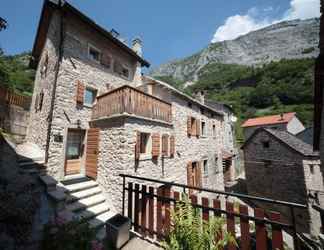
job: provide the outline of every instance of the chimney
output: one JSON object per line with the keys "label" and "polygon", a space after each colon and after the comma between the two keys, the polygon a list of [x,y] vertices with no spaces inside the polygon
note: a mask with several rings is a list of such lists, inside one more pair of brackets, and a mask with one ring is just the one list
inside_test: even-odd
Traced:
{"label": "chimney", "polygon": [[284,114],[282,112],[280,115],[280,120],[284,120]]}
{"label": "chimney", "polygon": [[135,37],[132,41],[132,49],[140,56],[142,56],[142,41],[139,37]]}
{"label": "chimney", "polygon": [[[142,70],[141,72],[142,67],[140,62],[137,62],[135,74],[134,75],[134,79],[135,87],[142,85]],[[132,41],[132,50],[138,54],[140,56],[142,56],[142,41],[139,37],[135,37]]]}
{"label": "chimney", "polygon": [[200,103],[204,104],[205,102],[205,91],[202,90],[200,91],[195,92],[194,96],[196,100],[197,99]]}

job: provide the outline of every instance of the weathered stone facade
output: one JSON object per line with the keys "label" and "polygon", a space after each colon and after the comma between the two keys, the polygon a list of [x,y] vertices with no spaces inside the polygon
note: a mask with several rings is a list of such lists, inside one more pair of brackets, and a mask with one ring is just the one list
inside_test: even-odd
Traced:
{"label": "weathered stone facade", "polygon": [[[312,209],[312,204],[318,204],[323,202],[320,197],[316,192],[323,191],[322,176],[320,169],[320,163],[319,156],[312,152],[310,145],[306,146],[310,154],[306,153],[306,149],[303,153],[296,151],[306,144],[292,135],[285,132],[281,132],[267,129],[258,129],[246,143],[243,147],[244,153],[246,181],[249,195],[253,195],[296,203],[305,204],[308,206],[308,210],[298,210],[296,218],[299,231],[318,235],[320,227],[320,220],[319,215],[316,211]],[[291,218],[289,208],[262,203],[258,205],[280,211],[289,221]],[[288,137],[293,137],[294,145],[299,142],[299,146],[293,149],[292,144],[275,136],[277,133],[286,133]]]}
{"label": "weathered stone facade", "polygon": [[[97,96],[123,85],[128,85],[146,90],[145,84],[142,80],[140,68],[142,64],[138,58],[130,53],[126,53],[129,48],[125,49],[125,45],[115,46],[119,41],[112,42],[73,12],[55,9],[50,20],[45,43],[39,60],[35,83],[32,107],[39,106],[39,93],[44,93],[41,110],[32,108],[27,140],[38,145],[43,149],[48,151],[47,173],[60,181],[65,179],[67,138],[69,129],[83,130],[85,136],[82,140],[82,154],[80,175],[86,175],[86,166],[88,129],[91,127],[100,128],[97,167],[97,180],[107,196],[107,200],[119,209],[121,205],[122,180],[119,174],[123,173],[173,181],[187,184],[187,163],[197,161],[208,160],[208,164],[202,173],[203,187],[224,190],[221,153],[226,140],[233,144],[233,133],[224,133],[228,128],[228,120],[225,121],[222,114],[192,98],[188,98],[185,94],[173,91],[171,87],[162,87],[157,84],[154,88],[152,95],[171,104],[172,116],[172,122],[159,121],[122,113],[112,117],[104,117],[92,121],[93,106],[77,103],[77,95],[80,81],[86,87],[96,91]],[[141,155],[139,161],[135,162],[135,154],[136,134],[138,132],[166,134],[175,136],[175,153],[173,157],[167,156],[155,159],[149,154]],[[187,129],[188,116],[192,116],[205,122],[206,133],[199,136],[188,136]],[[103,55],[110,58],[110,66],[89,58],[89,44]],[[116,61],[127,67],[129,74],[128,79],[115,73],[114,66]],[[134,49],[138,56],[141,54],[138,40]]]}

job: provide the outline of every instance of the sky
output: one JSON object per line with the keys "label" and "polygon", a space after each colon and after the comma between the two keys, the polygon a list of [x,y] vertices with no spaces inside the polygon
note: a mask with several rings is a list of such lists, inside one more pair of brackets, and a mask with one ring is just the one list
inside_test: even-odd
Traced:
{"label": "sky", "polygon": [[[144,58],[150,62],[153,68],[163,63],[190,55],[206,47],[209,43],[232,39],[252,31],[280,21],[299,18],[304,19],[319,16],[320,8],[320,0],[208,0],[142,0],[138,1],[130,0],[69,0],[70,3],[108,30],[115,29],[130,43],[134,37],[139,36],[143,41],[143,50]],[[0,46],[6,54],[11,55],[31,50],[34,42],[43,0],[12,0],[1,3],[0,16],[8,21],[8,28],[0,33]]]}

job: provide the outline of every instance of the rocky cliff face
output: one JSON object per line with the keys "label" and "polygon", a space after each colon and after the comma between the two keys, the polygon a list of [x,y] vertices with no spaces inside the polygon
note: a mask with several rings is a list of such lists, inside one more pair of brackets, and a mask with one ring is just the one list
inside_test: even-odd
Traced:
{"label": "rocky cliff face", "polygon": [[155,69],[151,73],[152,76],[171,76],[183,80],[197,80],[199,70],[209,63],[238,64],[245,65],[260,65],[274,61],[278,61],[282,59],[295,59],[316,57],[319,52],[318,46],[319,40],[319,18],[287,21],[275,24],[259,30],[251,32],[234,40],[220,42],[211,44],[199,52],[189,57],[164,64]]}

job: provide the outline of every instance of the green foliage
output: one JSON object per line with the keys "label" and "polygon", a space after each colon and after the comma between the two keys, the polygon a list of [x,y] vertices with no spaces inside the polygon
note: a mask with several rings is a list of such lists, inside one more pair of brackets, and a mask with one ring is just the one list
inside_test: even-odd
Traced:
{"label": "green foliage", "polygon": [[[177,204],[177,210],[171,211],[172,228],[167,238],[163,243],[164,248],[168,250],[217,250],[221,249],[230,243],[236,245],[235,238],[225,231],[223,231],[224,221],[223,217],[214,217],[209,220],[209,222],[204,221],[199,211],[190,205],[187,197],[185,197],[185,203],[181,203]],[[218,237],[222,232],[223,238]]]}
{"label": "green foliage", "polygon": [[[315,59],[295,59],[293,60],[282,60],[278,62],[272,62],[259,67],[255,67],[240,65],[213,63],[207,65],[200,70],[198,74],[198,81],[193,85],[184,90],[191,93],[197,90],[206,90],[209,99],[225,103],[232,106],[239,121],[235,124],[237,140],[243,140],[243,134],[240,125],[246,119],[257,116],[261,116],[286,112],[297,112],[297,116],[304,122],[306,126],[310,126],[313,118],[313,87],[314,69]],[[165,77],[166,82],[175,82],[178,81],[169,77]]]}
{"label": "green foliage", "polygon": [[30,95],[32,94],[35,71],[28,68],[28,64],[30,55],[28,52],[13,56],[5,56],[0,53],[0,85],[4,86],[18,93],[23,94]]}
{"label": "green foliage", "polygon": [[66,222],[61,218],[57,218],[54,222],[47,224],[44,229],[43,239],[41,243],[41,250],[62,250],[60,249],[68,250],[102,250],[103,246],[95,240],[95,230],[90,228],[88,224],[84,221],[80,221],[74,220],[70,222]]}
{"label": "green foliage", "polygon": [[316,49],[313,47],[309,47],[311,48],[307,48],[302,51],[302,54],[307,54],[312,52]]}

